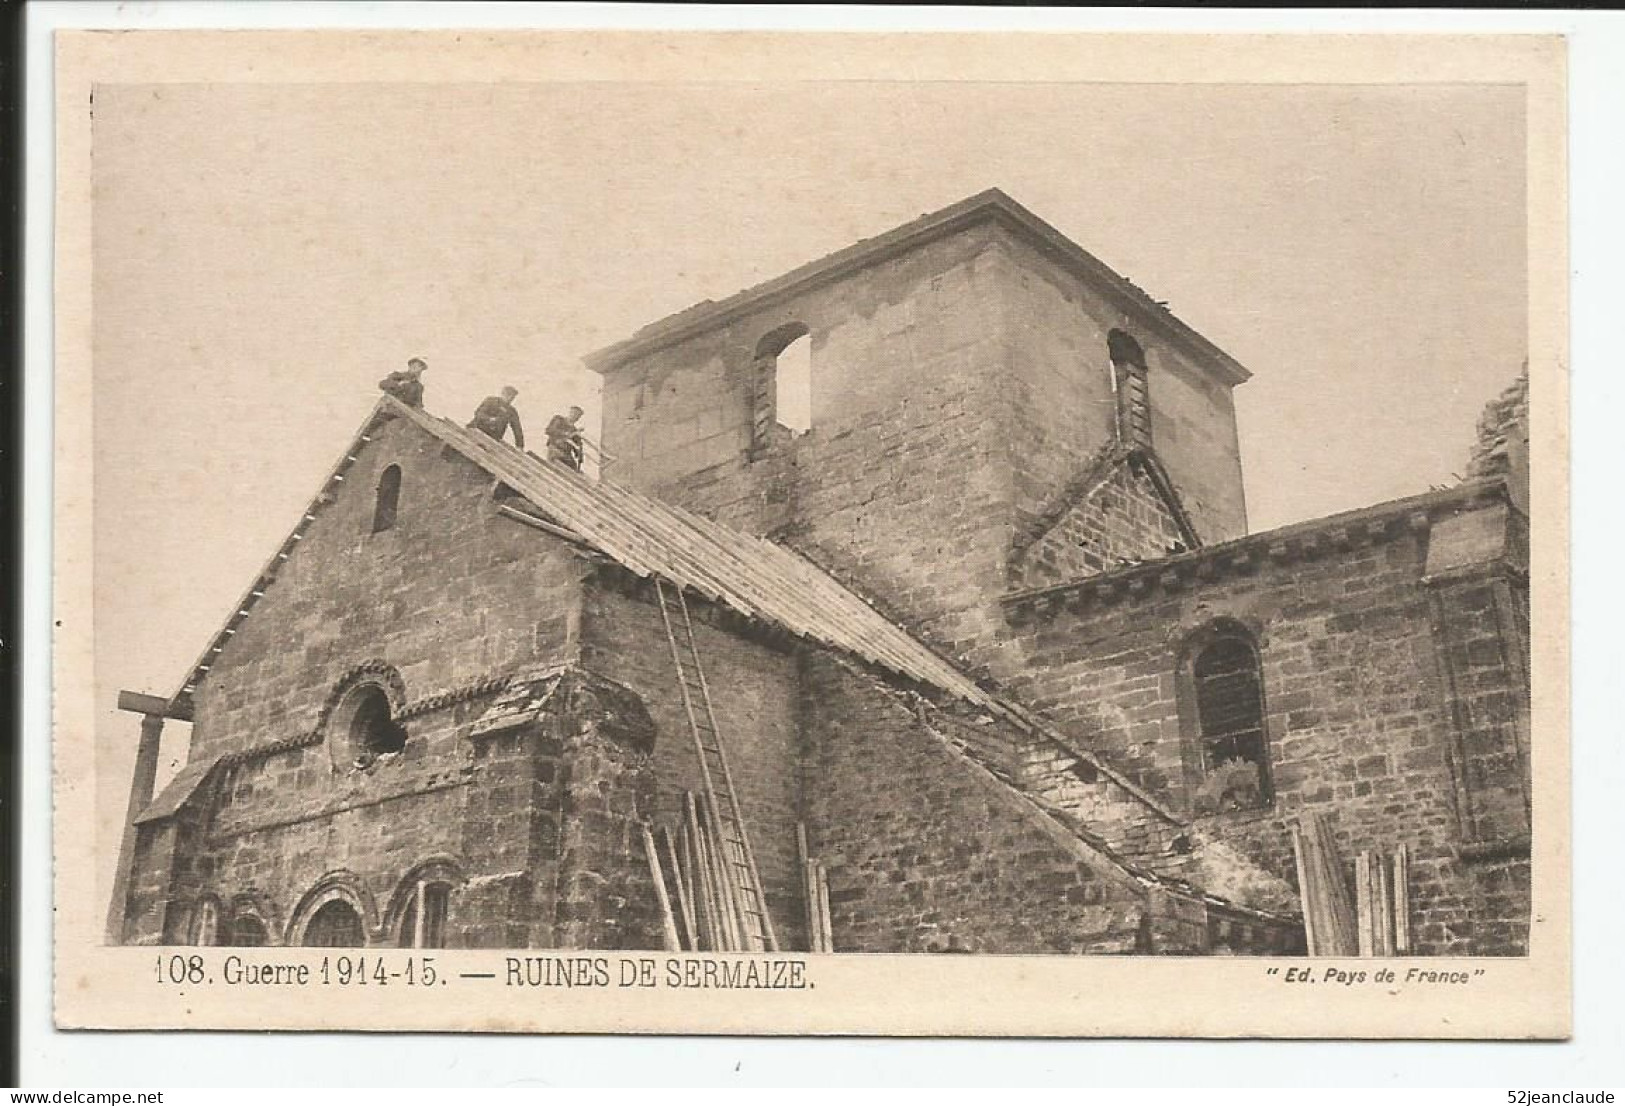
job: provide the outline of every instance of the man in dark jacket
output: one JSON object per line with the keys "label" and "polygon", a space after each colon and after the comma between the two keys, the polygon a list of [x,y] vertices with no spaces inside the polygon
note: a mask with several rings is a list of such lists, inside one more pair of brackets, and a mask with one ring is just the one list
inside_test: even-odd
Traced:
{"label": "man in dark jacket", "polygon": [[468,425],[500,441],[510,426],[513,432],[515,447],[524,449],[524,437],[521,422],[513,403],[518,391],[511,386],[504,386],[499,396],[488,397],[481,402],[472,420]]}
{"label": "man in dark jacket", "polygon": [[393,372],[380,381],[378,385],[381,390],[409,406],[421,408],[424,394],[424,386],[420,377],[427,367],[426,362],[419,358],[413,358],[408,361],[406,370]]}
{"label": "man in dark jacket", "polygon": [[581,469],[584,449],[582,432],[578,424],[584,411],[578,406],[571,406],[568,415],[554,415],[546,429],[548,458],[577,471]]}

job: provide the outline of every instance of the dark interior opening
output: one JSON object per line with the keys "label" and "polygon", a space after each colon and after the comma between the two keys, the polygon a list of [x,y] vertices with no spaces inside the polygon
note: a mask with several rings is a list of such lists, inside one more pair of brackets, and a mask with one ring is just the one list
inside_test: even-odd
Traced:
{"label": "dark interior opening", "polygon": [[323,904],[310,919],[305,929],[303,944],[308,947],[362,947],[365,943],[361,918],[352,906],[341,900],[336,899]]}
{"label": "dark interior opening", "polygon": [[358,700],[350,726],[351,745],[360,753],[374,756],[401,751],[405,743],[405,730],[393,721],[387,695],[379,687],[367,687],[358,692]]}

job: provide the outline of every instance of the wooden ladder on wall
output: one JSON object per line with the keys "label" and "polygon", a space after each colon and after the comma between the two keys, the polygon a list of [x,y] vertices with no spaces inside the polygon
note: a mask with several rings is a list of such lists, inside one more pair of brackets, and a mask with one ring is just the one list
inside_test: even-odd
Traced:
{"label": "wooden ladder on wall", "polygon": [[654,586],[681,691],[682,700],[701,769],[706,811],[714,839],[722,844],[722,873],[728,884],[722,897],[732,905],[746,951],[778,951],[779,947],[765,903],[759,873],[743,819],[697,647],[687,604],[681,588],[655,577]]}

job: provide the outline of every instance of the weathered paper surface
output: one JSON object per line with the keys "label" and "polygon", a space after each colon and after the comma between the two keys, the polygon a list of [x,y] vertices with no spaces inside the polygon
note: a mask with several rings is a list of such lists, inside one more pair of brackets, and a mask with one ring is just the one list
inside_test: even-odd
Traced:
{"label": "weathered paper surface", "polygon": [[[324,34],[64,34],[58,52],[57,459],[57,1019],[60,1026],[654,1032],[1443,1037],[1563,1037],[1569,1006],[1565,192],[1562,43],[1532,38]],[[514,380],[537,453],[548,414],[578,401],[595,438],[638,443],[621,471],[654,483],[663,454],[579,360],[695,303],[718,300],[995,186],[1129,278],[1257,376],[1237,397],[1249,530],[1287,533],[1271,566],[1324,556],[1282,528],[1436,491],[1451,517],[1420,501],[1427,579],[1446,583],[1471,554],[1490,501],[1455,502],[1478,414],[1528,359],[1533,689],[1527,721],[1532,912],[1527,956],[1353,958],[1039,955],[984,917],[961,928],[1007,936],[966,941],[933,912],[926,878],[917,922],[934,936],[898,944],[974,955],[781,953],[751,975],[731,953],[588,952],[433,950],[434,983],[424,987],[424,949],[400,948],[401,904],[375,903],[365,950],[297,948],[326,888],[269,893],[265,877],[212,873],[230,892],[271,894],[266,949],[104,944],[140,719],[113,709],[123,688],[171,699],[315,493],[375,402],[373,381],[417,354],[429,360],[427,409],[462,425],[481,397]],[[1481,820],[1462,863],[1505,864],[1499,797],[1472,784],[1470,688],[1429,700],[1469,736],[1429,767],[1459,789],[1417,809],[1396,801],[1388,847],[1405,843],[1407,819]],[[1056,580],[1037,574],[1012,582],[1012,619],[1090,617],[1081,589],[1037,595]],[[1348,790],[1430,756],[1421,745],[1348,757]],[[1179,452],[1205,431],[1158,421],[1154,448],[1173,459],[1174,484],[1205,479]],[[851,379],[812,398],[813,430],[862,405],[868,379]],[[1345,722],[1350,743],[1398,724],[1375,684],[1350,693],[1370,709]],[[356,854],[337,818],[311,844],[338,889]],[[1286,696],[1270,668],[1288,601],[1258,615],[1266,701]],[[159,796],[188,765],[184,726],[170,722],[157,768]],[[1138,739],[1101,753],[1098,769],[1139,789]],[[1223,540],[1222,491],[1175,492]],[[1467,912],[1437,924],[1459,952],[1489,932]],[[260,747],[306,733],[268,708]],[[992,795],[1005,784],[973,755],[963,777]],[[1049,504],[1077,473],[1059,466],[1032,502]],[[1450,634],[1449,607],[1421,614],[1431,635]],[[1276,756],[1277,813],[1297,795]],[[1246,830],[1206,823],[1221,843],[1249,844]],[[385,641],[338,668],[392,659]],[[1175,367],[1152,347],[1149,388]],[[259,965],[283,965],[270,984],[247,983]],[[1046,320],[1011,325],[1012,349]],[[1071,720],[1076,741],[1113,729]],[[1315,313],[1293,297],[1323,282]],[[428,854],[396,864],[432,875]],[[463,691],[433,681],[410,695]],[[1071,402],[1037,389],[1037,408]],[[665,724],[655,741],[689,740]]]}

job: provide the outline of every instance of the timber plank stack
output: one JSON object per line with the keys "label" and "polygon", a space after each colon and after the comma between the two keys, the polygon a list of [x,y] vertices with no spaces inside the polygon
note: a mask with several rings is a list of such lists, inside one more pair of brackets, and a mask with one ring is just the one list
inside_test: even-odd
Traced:
{"label": "timber plank stack", "polygon": [[1291,830],[1309,955],[1328,957],[1386,957],[1411,953],[1409,847],[1401,845],[1391,854],[1365,849],[1354,858],[1352,895],[1346,870],[1324,814],[1304,814]]}
{"label": "timber plank stack", "polygon": [[1343,872],[1341,859],[1324,814],[1304,814],[1292,832],[1309,956],[1351,957],[1358,953],[1354,908]]}
{"label": "timber plank stack", "polygon": [[[669,951],[753,952],[745,919],[749,904],[732,874],[713,831],[705,796],[684,792],[682,815],[676,829],[643,827],[644,844],[661,918],[664,947]],[[808,858],[805,829],[798,824],[799,871],[806,910],[807,952],[833,952],[827,873],[822,863]]]}
{"label": "timber plank stack", "polygon": [[1385,957],[1411,954],[1409,917],[1410,911],[1408,847],[1401,845],[1390,855],[1367,850],[1357,857],[1355,889],[1360,927],[1358,940],[1361,956]]}

